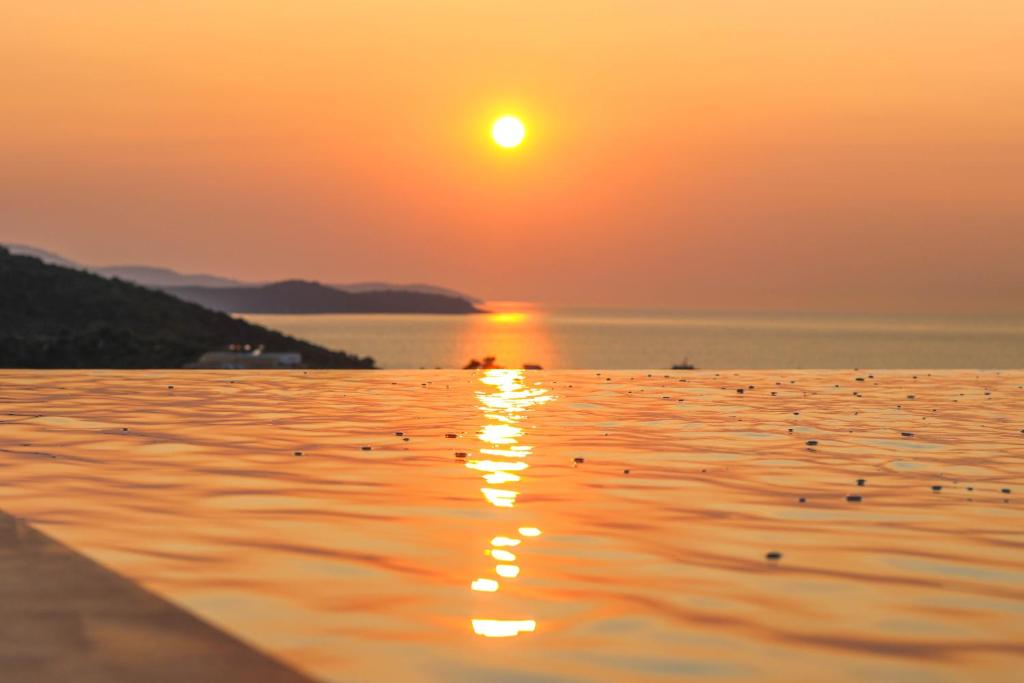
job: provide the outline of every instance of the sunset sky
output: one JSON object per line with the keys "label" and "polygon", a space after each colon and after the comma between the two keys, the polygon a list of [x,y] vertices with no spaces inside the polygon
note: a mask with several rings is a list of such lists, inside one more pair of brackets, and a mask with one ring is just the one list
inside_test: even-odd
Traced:
{"label": "sunset sky", "polygon": [[[254,0],[0,0],[0,240],[31,244],[88,264],[142,263],[253,280],[299,277],[330,282],[381,280],[444,284],[482,297],[568,304],[690,308],[1022,311],[1024,305],[1024,7],[1019,0],[779,0],[492,2],[481,0],[264,1]],[[504,150],[491,141],[490,126],[501,114],[518,114],[528,130],[522,146]]]}

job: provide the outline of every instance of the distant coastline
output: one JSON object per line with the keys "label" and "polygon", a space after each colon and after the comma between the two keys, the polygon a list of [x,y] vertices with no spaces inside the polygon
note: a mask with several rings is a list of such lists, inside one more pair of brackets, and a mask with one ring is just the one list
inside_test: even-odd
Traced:
{"label": "distant coastline", "polygon": [[470,314],[484,312],[465,299],[439,294],[393,290],[353,292],[340,290],[317,282],[293,280],[259,286],[237,287],[203,287],[195,286],[162,288],[167,292],[187,301],[215,310],[231,313],[271,314],[382,313]]}
{"label": "distant coastline", "polygon": [[3,244],[12,255],[32,256],[47,264],[93,273],[102,277],[130,282],[148,288],[161,290],[180,298],[213,310],[231,313],[295,314],[346,313],[401,313],[466,314],[486,312],[476,306],[481,300],[446,288],[424,284],[397,285],[384,282],[366,282],[343,285],[296,279],[267,283],[250,283],[209,274],[185,274],[165,268],[137,265],[127,265],[96,267],[83,265],[54,253],[22,244]]}

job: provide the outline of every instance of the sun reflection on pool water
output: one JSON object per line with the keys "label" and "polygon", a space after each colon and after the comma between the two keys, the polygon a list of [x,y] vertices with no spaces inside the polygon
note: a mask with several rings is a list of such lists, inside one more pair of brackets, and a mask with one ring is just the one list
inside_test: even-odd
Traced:
{"label": "sun reflection on pool water", "polygon": [[472,625],[473,629],[476,634],[486,637],[512,637],[517,636],[524,632],[533,632],[536,628],[536,620],[506,620],[472,619]]}
{"label": "sun reflection on pool water", "polygon": [[[471,459],[464,464],[466,468],[484,472],[483,478],[491,486],[480,488],[485,500],[495,508],[510,509],[515,507],[520,491],[507,488],[493,488],[499,485],[522,481],[522,477],[512,472],[523,472],[530,467],[526,459],[532,452],[532,446],[520,442],[526,431],[515,424],[524,420],[531,409],[553,399],[546,389],[527,385],[525,371],[492,369],[484,372],[479,380],[492,391],[478,391],[476,395],[487,422],[481,426],[477,437],[487,446],[479,449],[480,455],[487,455],[489,459]],[[506,580],[517,579],[521,571],[518,552],[523,539],[538,536],[540,531],[533,527],[519,527],[515,534],[493,536],[484,552],[498,563],[494,568],[496,575]],[[484,637],[513,637],[536,630],[536,620],[515,618],[471,618],[473,632]],[[478,592],[497,593],[501,585],[498,580],[477,577],[471,584],[471,590]],[[509,611],[508,603],[500,606],[502,611]],[[517,546],[517,554],[505,549]],[[494,458],[509,458],[502,461]]]}

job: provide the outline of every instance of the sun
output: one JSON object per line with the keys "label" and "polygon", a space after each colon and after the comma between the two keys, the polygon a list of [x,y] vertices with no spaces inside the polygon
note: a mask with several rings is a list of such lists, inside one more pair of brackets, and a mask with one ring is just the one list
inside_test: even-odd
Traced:
{"label": "sun", "polygon": [[525,137],[526,133],[526,129],[523,123],[518,117],[511,115],[506,115],[497,119],[493,124],[491,133],[495,143],[504,148],[514,148],[520,145]]}

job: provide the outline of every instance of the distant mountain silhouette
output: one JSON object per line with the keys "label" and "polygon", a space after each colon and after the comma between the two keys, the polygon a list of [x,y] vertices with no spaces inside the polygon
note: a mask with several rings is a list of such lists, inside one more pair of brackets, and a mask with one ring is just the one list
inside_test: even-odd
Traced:
{"label": "distant mountain silhouette", "polygon": [[[162,289],[178,287],[257,287],[270,283],[260,282],[253,283],[207,274],[183,274],[171,269],[139,265],[85,266],[48,251],[21,244],[3,244],[12,254],[34,256],[46,263],[93,272],[108,277],[115,277],[147,287]],[[426,284],[397,284],[375,281],[344,284],[328,284],[327,287],[356,293],[390,291],[414,292],[439,295],[462,299],[472,303],[481,303],[478,299],[447,288]]]}
{"label": "distant mountain silhouette", "polygon": [[22,244],[6,244],[4,245],[13,255],[23,255],[35,257],[48,264],[88,271],[110,278],[114,277],[147,287],[162,288],[177,286],[243,286],[247,284],[237,280],[206,274],[183,274],[171,269],[137,265],[121,265],[98,267],[83,265],[51,252]]}
{"label": "distant mountain silhouette", "polygon": [[448,288],[421,283],[399,284],[372,281],[343,284],[332,283],[327,285],[332,288],[352,292],[408,291],[435,294],[462,299],[475,304],[483,303],[482,299],[464,294]]}
{"label": "distant mountain silhouette", "polygon": [[0,246],[0,367],[71,368],[176,368],[197,360],[202,353],[235,345],[263,346],[266,351],[292,351],[301,353],[305,366],[321,368],[373,368],[373,360],[326,349],[176,298],[172,295],[75,269],[46,264],[34,257],[14,255]]}
{"label": "distant mountain silhouette", "polygon": [[162,289],[179,286],[231,287],[244,285],[239,281],[207,274],[182,274],[169,269],[145,266],[111,266],[88,269],[106,277],[115,277],[147,287]]}
{"label": "distant mountain silhouette", "polygon": [[26,245],[10,243],[0,245],[14,255],[22,255],[31,256],[49,264],[68,268],[83,269],[84,267],[77,263],[52,252]]}
{"label": "distant mountain silhouette", "polygon": [[464,299],[437,294],[405,291],[376,291],[348,292],[315,282],[291,280],[260,286],[234,287],[172,287],[165,290],[183,299],[217,310],[235,313],[270,313],[293,314],[342,313],[426,313],[461,314],[478,312],[477,308]]}

